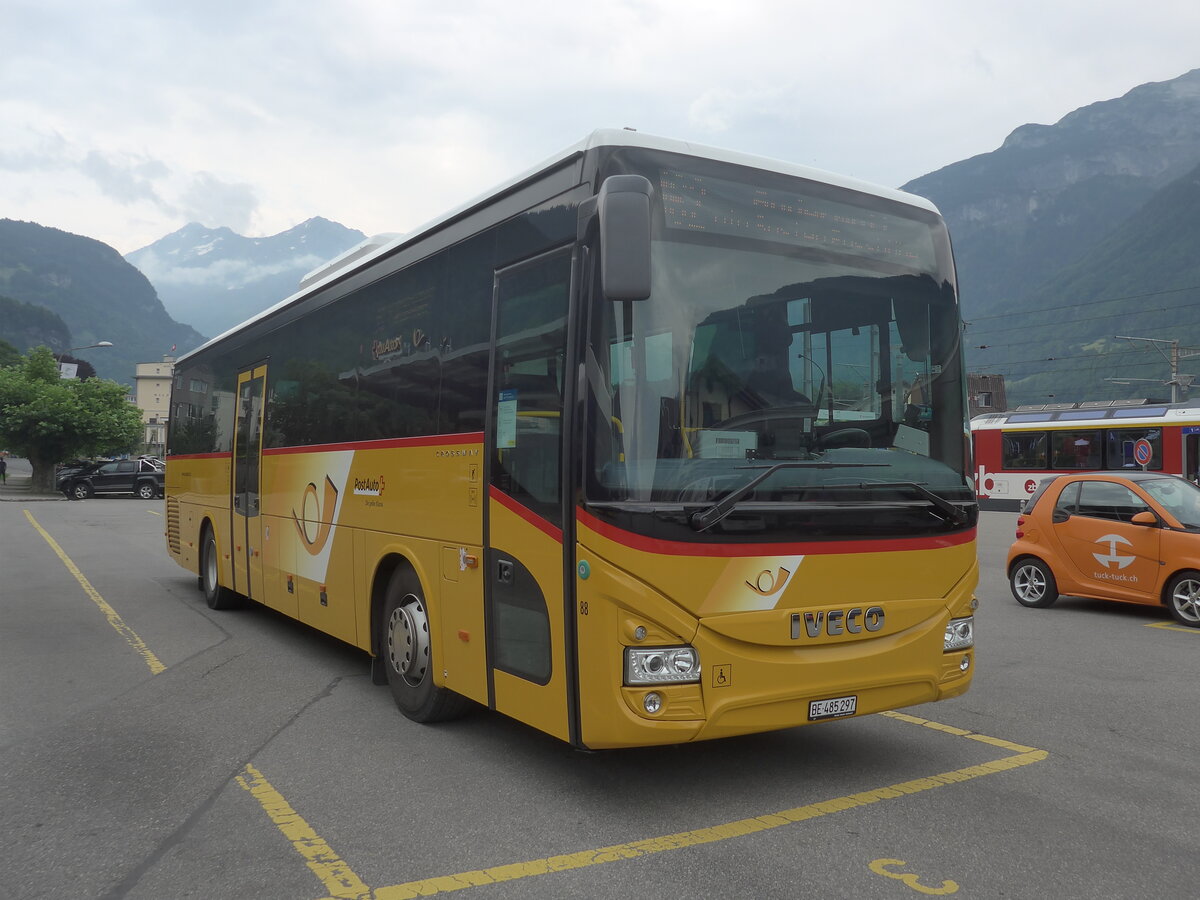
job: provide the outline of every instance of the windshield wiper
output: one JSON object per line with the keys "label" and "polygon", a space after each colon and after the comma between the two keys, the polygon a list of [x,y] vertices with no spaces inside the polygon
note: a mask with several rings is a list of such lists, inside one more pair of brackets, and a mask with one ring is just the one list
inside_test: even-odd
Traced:
{"label": "windshield wiper", "polygon": [[749,494],[752,490],[780,469],[791,468],[825,469],[846,468],[887,467],[887,463],[845,463],[804,461],[802,462],[782,462],[766,467],[743,467],[762,470],[754,478],[737,488],[709,508],[693,514],[689,518],[690,525],[697,531],[703,531],[719,522],[733,511],[739,501]]}
{"label": "windshield wiper", "polygon": [[912,482],[864,482],[856,484],[836,485],[826,485],[826,489],[835,489],[839,487],[852,488],[863,491],[880,490],[907,489],[916,493],[923,499],[928,501],[941,512],[945,514],[946,518],[954,525],[962,525],[967,523],[968,519],[967,513],[958,505],[942,496],[930,490],[920,483]]}

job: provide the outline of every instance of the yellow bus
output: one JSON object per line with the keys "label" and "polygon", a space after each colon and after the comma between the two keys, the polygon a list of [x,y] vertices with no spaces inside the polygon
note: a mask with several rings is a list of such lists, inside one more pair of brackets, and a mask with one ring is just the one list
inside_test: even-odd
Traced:
{"label": "yellow bus", "polygon": [[949,237],[937,210],[924,199],[804,168],[622,130],[608,129],[409,235],[372,241],[310,275],[293,296],[179,359],[174,374],[166,474],[167,547],[217,609],[251,599],[362,649],[404,715],[422,723],[446,719],[477,703],[580,747],[598,749],[704,740],[862,715],[955,696],[967,690],[973,674],[977,507],[971,483],[958,301]]}

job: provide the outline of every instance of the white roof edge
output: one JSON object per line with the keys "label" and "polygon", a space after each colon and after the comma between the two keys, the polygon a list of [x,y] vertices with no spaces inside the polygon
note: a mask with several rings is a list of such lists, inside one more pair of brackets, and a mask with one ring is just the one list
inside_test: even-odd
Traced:
{"label": "white roof edge", "polygon": [[344,267],[359,257],[364,256],[372,250],[390,243],[400,236],[398,233],[383,233],[367,237],[341,254],[321,264],[303,276],[299,283],[299,288],[303,288],[310,283],[324,276]]}
{"label": "white roof edge", "polygon": [[[265,310],[212,338],[179,358],[178,363],[214,343],[318,290],[336,276],[364,268],[377,258],[411,241],[481,203],[488,198],[508,190],[536,174],[589,150],[610,146],[624,146],[680,153],[822,182],[891,200],[937,213],[936,205],[924,197],[807,166],[686,141],[661,137],[630,129],[603,128],[594,131],[583,139],[445,213],[404,234],[387,233],[371,237],[308,273],[301,281],[301,288]],[[383,241],[373,247],[367,246],[377,240]]]}
{"label": "white roof edge", "polygon": [[601,129],[594,132],[575,149],[589,149],[605,146],[629,146],[667,151],[696,156],[818,181],[893,200],[933,212],[939,212],[930,200],[921,196],[810,166],[720,148],[688,141],[660,137],[627,129]]}

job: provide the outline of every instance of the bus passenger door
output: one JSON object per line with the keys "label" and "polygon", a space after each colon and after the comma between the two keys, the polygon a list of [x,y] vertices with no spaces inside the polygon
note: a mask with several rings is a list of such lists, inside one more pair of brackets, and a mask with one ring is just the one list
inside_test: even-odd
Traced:
{"label": "bus passenger door", "polygon": [[496,311],[487,439],[488,495],[485,520],[485,593],[490,692],[494,709],[569,741],[566,628],[564,602],[563,393],[566,381],[567,323],[572,261],[570,251],[557,251],[497,272],[495,283]]}
{"label": "bus passenger door", "polygon": [[238,374],[238,403],[234,442],[234,456],[232,494],[232,553],[235,590],[251,598],[263,600],[264,594],[261,521],[260,512],[260,467],[266,367],[260,365]]}

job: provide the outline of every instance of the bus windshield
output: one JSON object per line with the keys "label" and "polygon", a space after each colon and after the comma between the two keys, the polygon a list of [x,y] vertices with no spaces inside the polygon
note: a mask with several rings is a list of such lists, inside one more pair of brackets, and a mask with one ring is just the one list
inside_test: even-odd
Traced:
{"label": "bus windshield", "polygon": [[[647,301],[615,303],[594,299],[586,361],[589,401],[588,500],[602,508],[644,513],[697,530],[733,535],[804,527],[828,535],[944,530],[969,521],[953,504],[971,505],[963,424],[964,389],[958,338],[958,311],[952,281],[933,260],[939,225],[903,220],[916,251],[903,261],[872,248],[797,246],[797,241],[751,240],[739,235],[665,228],[653,247],[653,292]],[[735,493],[737,503],[715,517],[709,507]]]}

